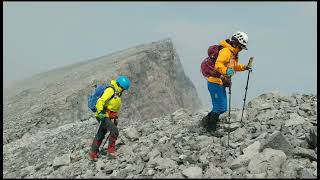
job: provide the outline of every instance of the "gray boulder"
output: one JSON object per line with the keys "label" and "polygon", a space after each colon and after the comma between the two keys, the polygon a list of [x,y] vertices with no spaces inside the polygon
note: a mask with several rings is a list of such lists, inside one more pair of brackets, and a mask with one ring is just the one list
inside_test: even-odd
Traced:
{"label": "gray boulder", "polygon": [[202,135],[201,136],[197,136],[196,139],[196,145],[200,147],[200,149],[204,148],[210,145],[212,145],[213,141],[213,137],[210,137]]}
{"label": "gray boulder", "polygon": [[303,169],[300,173],[300,178],[305,179],[314,179],[312,178],[316,179],[317,177],[313,175],[313,174],[310,169],[305,169],[307,168]]}
{"label": "gray boulder", "polygon": [[137,132],[136,128],[127,128],[123,130],[126,136],[132,141],[138,140],[140,136],[138,130]]}
{"label": "gray boulder", "polygon": [[312,161],[316,161],[317,159],[317,155],[314,150],[302,148],[297,146],[298,147],[294,147],[296,148],[292,151],[293,155],[296,155],[304,158],[308,158]]}
{"label": "gray boulder", "polygon": [[274,131],[274,133],[270,135],[268,139],[264,141],[263,142],[261,147],[261,151],[262,150],[266,148],[270,148],[274,149],[281,150],[287,154],[288,152],[289,154],[292,148],[293,148],[286,138],[282,135],[280,131]]}
{"label": "gray boulder", "polygon": [[155,159],[151,159],[147,164],[148,165],[157,169],[164,169],[175,168],[177,167],[177,163],[169,158],[165,158],[157,157]]}
{"label": "gray boulder", "polygon": [[244,128],[239,128],[234,131],[230,133],[230,139],[234,142],[242,141],[246,138],[248,134],[247,135],[247,130]]}
{"label": "gray boulder", "polygon": [[161,144],[165,144],[169,139],[169,138],[165,136],[161,138],[160,138],[158,142]]}
{"label": "gray boulder", "polygon": [[307,142],[313,147],[317,147],[317,126],[315,126],[309,129],[309,134],[306,138]]}
{"label": "gray boulder", "polygon": [[190,167],[188,168],[183,170],[182,173],[183,175],[189,178],[202,178],[202,168],[198,167]]}
{"label": "gray boulder", "polygon": [[211,164],[210,164],[208,168],[206,170],[203,176],[203,178],[223,178],[223,173],[220,167],[216,167]]}
{"label": "gray boulder", "polygon": [[52,165],[54,169],[56,169],[60,167],[61,166],[68,165],[71,161],[71,154],[65,154],[59,157],[55,158]]}
{"label": "gray boulder", "polygon": [[310,111],[314,110],[313,109],[309,103],[304,103],[300,105],[299,108],[304,111],[306,112]]}
{"label": "gray boulder", "polygon": [[287,157],[283,151],[269,148],[267,148],[263,150],[263,152],[258,154],[254,157],[253,157],[249,163],[248,168],[251,174],[255,174],[266,173],[268,177],[278,177],[280,174],[281,167],[287,158]]}
{"label": "gray boulder", "polygon": [[259,150],[261,145],[259,141],[255,141],[254,143],[250,145],[242,151],[245,153],[236,158],[231,164],[230,168],[233,169],[239,168],[244,166],[246,167],[249,163],[250,160],[258,154],[259,154]]}
{"label": "gray boulder", "polygon": [[281,177],[286,178],[298,178],[298,176],[299,172],[303,169],[304,165],[302,163],[299,159],[288,159],[283,163],[282,168],[282,172]]}
{"label": "gray boulder", "polygon": [[247,174],[246,177],[249,178],[260,178],[258,179],[263,178],[261,179],[265,178],[266,178],[267,173],[260,173],[258,174]]}
{"label": "gray boulder", "polygon": [[259,104],[261,105],[256,108],[260,111],[263,110],[272,109],[274,107],[272,103],[261,103],[263,104]]}
{"label": "gray boulder", "polygon": [[290,113],[290,119],[285,122],[285,126],[294,126],[305,123],[305,119],[297,114],[296,113],[292,113],[291,115]]}
{"label": "gray boulder", "polygon": [[292,105],[296,105],[296,99],[294,97],[286,96],[281,96],[279,99],[286,102],[290,103]]}

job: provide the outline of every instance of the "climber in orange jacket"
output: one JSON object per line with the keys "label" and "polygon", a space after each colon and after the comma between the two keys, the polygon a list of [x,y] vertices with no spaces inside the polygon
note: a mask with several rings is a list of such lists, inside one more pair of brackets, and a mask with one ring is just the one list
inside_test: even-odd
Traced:
{"label": "climber in orange jacket", "polygon": [[209,131],[214,132],[216,129],[220,114],[221,114],[227,111],[227,100],[226,91],[225,87],[229,87],[231,84],[231,77],[238,71],[242,71],[252,69],[247,66],[242,64],[238,64],[238,53],[243,49],[247,50],[248,36],[243,32],[238,32],[232,35],[231,39],[222,40],[219,45],[223,47],[219,52],[215,64],[215,70],[221,74],[216,77],[211,76],[207,78],[208,88],[211,98],[213,107],[211,112],[204,118],[202,119],[200,124],[204,127]]}

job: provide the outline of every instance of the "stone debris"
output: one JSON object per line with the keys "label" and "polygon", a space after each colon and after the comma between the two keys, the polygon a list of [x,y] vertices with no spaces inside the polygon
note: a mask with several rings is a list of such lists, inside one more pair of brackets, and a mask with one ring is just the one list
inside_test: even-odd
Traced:
{"label": "stone debris", "polygon": [[[201,118],[208,114],[204,109],[191,114],[189,109],[180,108],[173,112],[163,116],[150,119],[138,119],[126,122],[119,120],[119,137],[116,144],[117,152],[117,158],[111,159],[102,153],[97,162],[90,162],[86,156],[90,148],[98,123],[94,118],[84,121],[78,121],[62,125],[56,128],[49,128],[35,133],[31,133],[16,140],[3,145],[4,153],[3,177],[8,178],[220,178],[224,179],[241,178],[317,178],[317,153],[316,142],[317,132],[313,122],[316,121],[316,96],[295,94],[289,97],[285,97],[273,92],[261,95],[249,102],[246,111],[242,125],[238,122],[241,115],[241,109],[232,109],[232,114],[230,128],[230,147],[228,147],[228,117],[227,113],[221,115],[218,131],[220,135],[214,136],[206,131],[198,125]],[[301,116],[301,110],[306,114]]]}

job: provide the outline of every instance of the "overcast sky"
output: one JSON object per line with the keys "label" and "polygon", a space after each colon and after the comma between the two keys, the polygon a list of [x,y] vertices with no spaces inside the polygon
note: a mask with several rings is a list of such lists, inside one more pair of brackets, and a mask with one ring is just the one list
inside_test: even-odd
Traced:
{"label": "overcast sky", "polygon": [[[6,87],[15,80],[23,79],[41,72],[101,56],[137,45],[160,40],[171,36],[186,73],[196,87],[205,109],[211,109],[211,100],[208,93],[206,80],[202,76],[200,72],[200,63],[205,56],[208,46],[230,37],[233,33],[239,30],[247,33],[249,37],[248,51],[244,51],[239,54],[239,63],[247,63],[249,57],[254,56],[254,69],[250,77],[247,101],[265,92],[278,91],[285,96],[295,92],[315,95],[317,87],[317,70],[316,66],[317,62],[317,33],[316,19],[317,11],[316,2],[4,2],[3,10],[4,20],[3,48],[4,54],[4,86]],[[233,78],[232,101],[232,107],[242,107],[247,76],[247,72],[236,74]]]}

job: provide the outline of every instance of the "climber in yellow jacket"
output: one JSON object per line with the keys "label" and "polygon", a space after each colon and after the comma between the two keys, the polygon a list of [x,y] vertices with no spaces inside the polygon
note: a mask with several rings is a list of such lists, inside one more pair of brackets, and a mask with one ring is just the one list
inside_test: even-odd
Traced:
{"label": "climber in yellow jacket", "polygon": [[121,95],[123,91],[129,89],[131,83],[129,79],[125,76],[120,76],[115,80],[111,80],[111,86],[106,88],[103,93],[101,97],[97,100],[96,105],[96,115],[95,113],[96,118],[100,123],[98,131],[92,143],[91,150],[88,155],[90,159],[96,161],[98,157],[99,153],[99,148],[107,132],[110,131],[108,147],[107,148],[107,153],[111,156],[115,156],[116,149],[115,147],[115,143],[119,134],[117,126],[118,113],[119,113],[121,106]]}
{"label": "climber in yellow jacket", "polygon": [[[226,75],[233,75],[235,70],[236,71],[242,71],[246,70],[246,66],[243,64],[238,64],[238,53],[243,49],[238,46],[234,47],[230,44],[234,44],[231,41],[227,39],[220,42],[220,46],[224,47],[220,50],[215,64],[215,68],[219,73],[223,75],[223,76],[218,77],[214,77],[210,76],[208,79],[209,82],[214,83],[221,85],[223,85],[223,77],[226,77]],[[226,74],[228,69],[230,74]]]}
{"label": "climber in yellow jacket", "polygon": [[248,36],[243,32],[238,32],[232,35],[231,39],[222,40],[220,43],[221,49],[218,54],[217,58],[215,62],[215,69],[218,73],[215,77],[211,76],[207,78],[208,84],[208,89],[210,93],[211,98],[213,107],[211,112],[204,118],[202,119],[201,124],[204,127],[209,131],[214,132],[216,129],[220,114],[221,114],[227,111],[227,100],[226,91],[225,87],[230,87],[231,83],[231,77],[238,71],[242,71],[252,69],[244,64],[238,64],[238,53],[243,49],[247,50]]}

